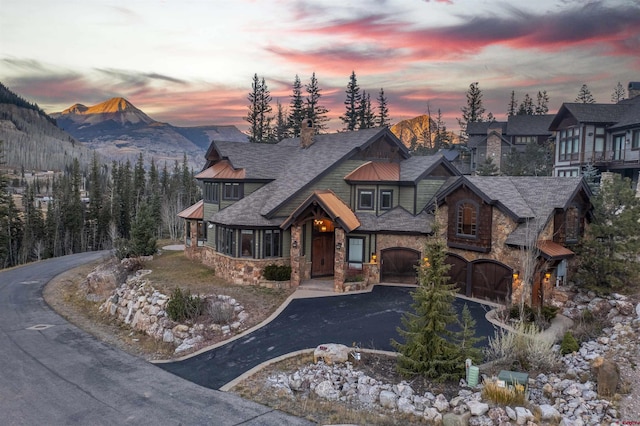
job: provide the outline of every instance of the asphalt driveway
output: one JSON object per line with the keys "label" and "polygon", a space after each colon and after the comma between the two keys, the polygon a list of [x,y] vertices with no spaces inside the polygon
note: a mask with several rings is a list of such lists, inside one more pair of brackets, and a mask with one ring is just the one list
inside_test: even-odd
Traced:
{"label": "asphalt driveway", "polygon": [[[257,365],[284,354],[303,349],[312,348],[324,343],[340,343],[350,346],[355,342],[364,348],[392,351],[390,339],[399,339],[397,327],[401,325],[401,315],[409,309],[412,302],[411,288],[404,287],[377,285],[368,293],[301,299],[295,299],[269,324],[241,338],[219,347],[182,361],[156,364],[162,368],[190,381],[212,389],[218,389]],[[475,302],[456,299],[455,306],[459,313],[466,302],[477,323],[476,330],[479,336],[493,336],[494,326],[485,319],[485,314],[491,307]]]}

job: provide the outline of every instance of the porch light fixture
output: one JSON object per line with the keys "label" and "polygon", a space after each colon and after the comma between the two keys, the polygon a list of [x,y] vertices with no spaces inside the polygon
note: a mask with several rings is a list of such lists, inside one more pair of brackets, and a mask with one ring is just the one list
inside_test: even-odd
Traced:
{"label": "porch light fixture", "polygon": [[428,257],[424,257],[423,260],[424,264],[426,267],[430,267],[429,257],[428,259]]}
{"label": "porch light fixture", "polygon": [[211,229],[215,226],[211,223],[209,223],[208,228]]}
{"label": "porch light fixture", "polygon": [[519,276],[519,271],[515,271],[513,274],[513,280],[516,281],[518,280]]}
{"label": "porch light fixture", "polygon": [[549,281],[548,280],[550,279],[551,275],[552,274],[548,272],[544,274],[545,280]]}
{"label": "porch light fixture", "polygon": [[299,247],[298,246],[298,241],[294,240],[292,243],[292,247],[295,248]]}
{"label": "porch light fixture", "polygon": [[377,263],[377,256],[374,252],[373,254],[372,252],[371,257],[370,263],[374,264]]}
{"label": "porch light fixture", "polygon": [[343,243],[340,242],[336,243],[336,249],[340,250],[341,248],[342,250],[342,244]]}

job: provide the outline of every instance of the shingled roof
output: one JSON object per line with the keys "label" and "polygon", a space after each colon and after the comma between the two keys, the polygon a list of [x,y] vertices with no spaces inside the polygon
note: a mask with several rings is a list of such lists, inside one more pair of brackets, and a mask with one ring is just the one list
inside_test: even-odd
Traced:
{"label": "shingled roof", "polygon": [[415,233],[420,234],[431,234],[434,216],[423,211],[417,215],[413,215],[402,207],[397,207],[379,216],[372,213],[367,213],[359,212],[356,214],[361,224],[359,230],[369,232]]}
{"label": "shingled roof", "polygon": [[506,132],[507,135],[512,136],[530,136],[551,135],[551,131],[549,131],[549,127],[555,116],[551,114],[547,114],[545,115],[517,115],[508,117]]}
{"label": "shingled roof", "polygon": [[569,114],[574,117],[577,121],[583,123],[606,124],[613,124],[619,121],[629,106],[630,105],[624,103],[610,104],[565,103],[564,102],[555,116],[548,129],[555,132],[559,127],[565,116]]}

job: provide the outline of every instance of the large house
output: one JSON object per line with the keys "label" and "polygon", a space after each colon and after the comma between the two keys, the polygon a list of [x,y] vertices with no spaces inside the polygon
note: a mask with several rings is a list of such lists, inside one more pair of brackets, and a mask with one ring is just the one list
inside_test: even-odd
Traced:
{"label": "large house", "polygon": [[335,291],[342,292],[379,282],[416,281],[415,265],[422,260],[424,243],[433,235],[432,226],[438,219],[448,244],[452,279],[466,295],[505,301],[517,294],[523,252],[531,254],[535,260],[537,278],[552,282],[566,275],[566,260],[573,254],[567,246],[580,236],[589,207],[589,191],[581,178],[464,177],[442,156],[411,156],[401,141],[386,128],[316,135],[310,120],[304,125],[301,137],[283,140],[277,144],[247,144],[213,141],[206,155],[206,165],[196,177],[203,185],[204,200],[179,214],[186,219],[186,253],[215,268],[217,275],[239,284],[260,284],[264,267],[271,264],[292,266],[291,285],[296,286],[306,280],[323,276],[333,281]]}
{"label": "large house", "polygon": [[554,176],[580,176],[589,164],[602,172],[614,172],[629,178],[637,185],[640,168],[640,82],[630,82],[628,88],[628,98],[615,104],[602,104],[564,103],[561,107],[548,128],[556,134],[556,142],[554,172]]}
{"label": "large house", "polygon": [[550,145],[553,133],[548,129],[554,117],[553,115],[516,115],[509,116],[506,122],[499,121],[471,122],[467,124],[468,141],[467,146],[470,152],[470,171],[475,172],[489,157],[500,172],[503,168],[511,151],[524,152],[528,143],[534,143],[543,146]]}

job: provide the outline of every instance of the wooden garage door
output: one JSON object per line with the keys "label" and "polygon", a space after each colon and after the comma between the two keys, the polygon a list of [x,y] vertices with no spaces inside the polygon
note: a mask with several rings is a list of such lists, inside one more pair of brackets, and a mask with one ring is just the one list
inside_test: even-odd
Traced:
{"label": "wooden garage door", "polygon": [[419,261],[420,257],[420,252],[406,248],[392,248],[381,251],[381,281],[386,282],[417,283],[417,272],[415,268]]}
{"label": "wooden garage door", "polygon": [[472,268],[471,281],[471,296],[482,299],[487,299],[495,301],[504,302],[510,296],[511,290],[512,273],[510,269],[503,265],[492,261],[480,261],[469,264]]}
{"label": "wooden garage door", "polygon": [[470,296],[470,294],[467,294],[467,270],[468,262],[464,259],[458,256],[452,255],[448,255],[445,259],[445,263],[451,265],[449,272],[450,279],[449,283],[457,285],[458,292],[464,295]]}

